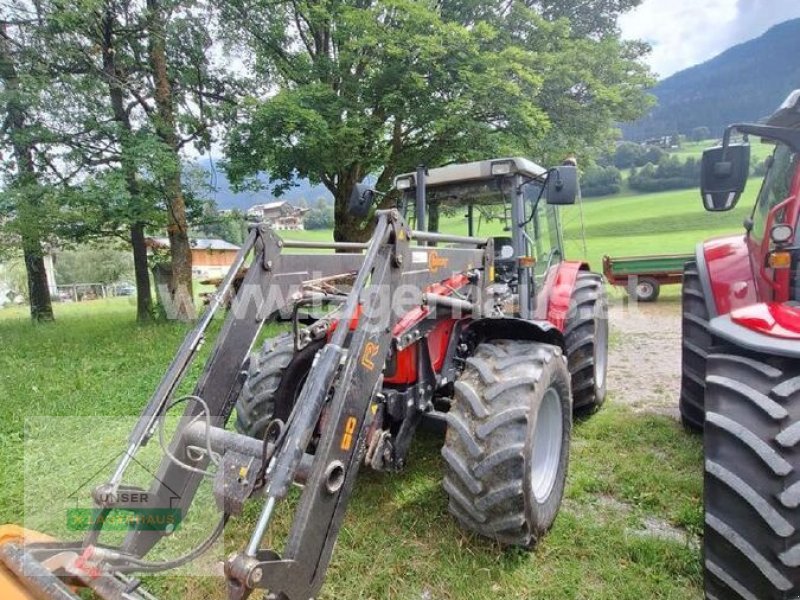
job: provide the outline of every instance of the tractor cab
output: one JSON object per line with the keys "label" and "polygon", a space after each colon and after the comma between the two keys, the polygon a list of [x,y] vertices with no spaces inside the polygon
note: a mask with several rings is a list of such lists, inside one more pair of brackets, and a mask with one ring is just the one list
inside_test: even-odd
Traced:
{"label": "tractor cab", "polygon": [[428,170],[421,166],[416,172],[400,175],[395,180],[395,187],[401,194],[401,210],[408,219],[416,224],[415,229],[492,238],[494,243],[494,281],[509,288],[520,299],[519,314],[528,319],[536,308],[535,298],[544,287],[548,276],[552,275],[564,258],[563,242],[558,206],[575,203],[578,187],[576,166],[565,166],[547,169],[527,159],[518,157],[497,159],[450,165]]}
{"label": "tractor cab", "polygon": [[[726,131],[721,147],[709,149],[703,154],[702,193],[704,205],[709,211],[725,211],[734,208],[745,188],[750,171],[750,154],[749,137],[758,137],[762,142],[774,145],[774,149],[766,164],[766,172],[752,212],[745,221],[747,254],[750,258],[749,265],[753,285],[745,296],[748,304],[757,301],[783,302],[800,300],[797,268],[800,257],[800,239],[797,232],[800,215],[800,89],[790,95],[778,111],[763,124],[739,124],[730,126]],[[732,143],[730,139],[735,132],[744,136],[744,142]],[[731,309],[739,304],[734,297],[730,302]]]}

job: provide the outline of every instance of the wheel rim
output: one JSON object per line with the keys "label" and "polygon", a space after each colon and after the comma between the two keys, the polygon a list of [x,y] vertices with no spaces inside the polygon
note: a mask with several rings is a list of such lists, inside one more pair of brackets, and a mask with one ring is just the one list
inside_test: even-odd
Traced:
{"label": "wheel rim", "polygon": [[533,494],[537,502],[541,503],[545,502],[551,493],[557,478],[560,463],[563,432],[563,417],[561,400],[557,391],[551,387],[545,393],[537,413],[531,461],[531,484]]}
{"label": "wheel rim", "polygon": [[609,325],[607,315],[601,315],[596,319],[595,338],[595,385],[597,390],[604,389],[607,370],[608,350]]}
{"label": "wheel rim", "polygon": [[637,293],[638,297],[643,298],[649,298],[653,293],[653,286],[648,282],[640,282],[637,286]]}

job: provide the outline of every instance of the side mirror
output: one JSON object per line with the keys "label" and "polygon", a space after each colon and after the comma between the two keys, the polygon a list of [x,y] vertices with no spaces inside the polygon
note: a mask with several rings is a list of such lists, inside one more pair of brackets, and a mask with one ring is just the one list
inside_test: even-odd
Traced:
{"label": "side mirror", "polygon": [[369,215],[370,209],[374,203],[376,194],[375,190],[361,183],[355,185],[350,197],[348,207],[348,213],[355,217],[363,218]]}
{"label": "side mirror", "polygon": [[701,194],[704,206],[707,211],[717,212],[731,210],[736,206],[745,188],[749,174],[750,158],[750,144],[732,144],[726,147],[717,147],[706,150],[703,154],[701,176]]}
{"label": "side mirror", "polygon": [[551,205],[571,205],[575,203],[578,195],[578,170],[576,166],[562,165],[552,169],[547,179],[546,186],[546,193],[547,203]]}

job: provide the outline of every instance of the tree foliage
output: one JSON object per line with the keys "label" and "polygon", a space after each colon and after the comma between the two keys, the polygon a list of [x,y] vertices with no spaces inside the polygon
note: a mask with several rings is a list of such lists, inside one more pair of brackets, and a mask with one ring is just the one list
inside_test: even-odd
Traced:
{"label": "tree foliage", "polygon": [[581,192],[584,197],[597,197],[618,194],[621,188],[622,178],[620,171],[615,166],[609,166],[605,167],[598,165],[591,166],[581,175]]}
{"label": "tree foliage", "polygon": [[700,183],[700,161],[691,156],[682,162],[677,156],[666,155],[661,158],[657,165],[650,163],[646,164],[642,169],[633,171],[629,179],[629,184],[632,189],[645,193],[679,189],[697,188]]}
{"label": "tree foliage", "polygon": [[611,160],[611,164],[619,169],[628,169],[634,167],[642,167],[649,163],[652,164],[658,164],[668,153],[664,150],[656,146],[646,145],[630,142],[620,142],[616,147]]}
{"label": "tree foliage", "polygon": [[[235,99],[236,77],[221,70],[210,51],[217,12],[205,0],[81,0],[70,3],[50,0],[16,4],[15,21],[25,36],[31,84],[45,89],[47,101],[32,106],[30,113],[50,127],[48,138],[37,140],[36,149],[41,153],[47,141],[47,151],[56,155],[45,162],[65,190],[60,210],[53,211],[59,227],[50,229],[60,237],[78,241],[100,237],[126,235],[133,247],[140,319],[149,317],[151,307],[148,266],[144,242],[146,229],[155,232],[165,227],[173,242],[173,289],[191,288],[191,269],[188,239],[187,209],[182,176],[181,152],[190,146],[196,151],[207,151],[212,143],[214,126]],[[191,300],[181,304],[191,310]]]}
{"label": "tree foliage", "polygon": [[56,276],[60,284],[93,283],[112,284],[128,279],[133,275],[133,263],[130,253],[107,245],[95,245],[77,250],[70,250],[59,253],[55,261]]}
{"label": "tree foliage", "polygon": [[278,191],[297,175],[325,184],[335,197],[336,240],[365,238],[364,222],[346,215],[347,200],[355,183],[368,175],[376,175],[378,188],[387,189],[395,175],[421,163],[430,165],[509,154],[523,154],[551,163],[572,152],[584,153],[610,132],[614,121],[637,118],[648,104],[643,89],[650,79],[639,60],[643,46],[624,42],[599,24],[571,28],[570,21],[555,13],[558,3],[482,2],[461,1],[432,3],[407,0],[337,0],[330,2],[255,0],[231,0],[222,6],[232,43],[239,42],[255,57],[253,75],[264,92],[247,100],[229,137],[229,175],[240,182],[268,170]]}

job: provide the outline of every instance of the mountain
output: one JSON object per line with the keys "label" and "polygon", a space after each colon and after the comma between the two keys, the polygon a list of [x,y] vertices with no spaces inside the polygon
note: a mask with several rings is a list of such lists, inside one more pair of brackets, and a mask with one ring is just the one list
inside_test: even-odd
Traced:
{"label": "mountain", "polygon": [[324,198],[327,203],[332,203],[333,199],[329,190],[322,185],[313,185],[306,179],[296,179],[291,188],[278,197],[272,193],[268,174],[262,174],[258,179],[263,184],[264,190],[234,192],[223,168],[218,165],[214,159],[203,158],[190,165],[201,171],[206,182],[211,186],[212,190],[209,195],[215,202],[218,209],[236,209],[244,211],[255,204],[270,202],[277,198],[288,201],[293,204],[298,204],[303,200],[308,206],[313,206],[319,198]]}
{"label": "mountain", "polygon": [[720,136],[726,126],[735,122],[756,121],[772,114],[790,93],[800,87],[800,19],[794,19],[773,27],[760,37],[731,48],[709,61],[677,73],[657,84],[652,91],[659,103],[649,115],[636,123],[622,125],[624,139],[636,141],[677,133],[690,135],[696,127],[708,127],[716,138]]}

